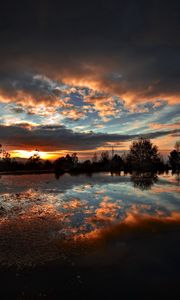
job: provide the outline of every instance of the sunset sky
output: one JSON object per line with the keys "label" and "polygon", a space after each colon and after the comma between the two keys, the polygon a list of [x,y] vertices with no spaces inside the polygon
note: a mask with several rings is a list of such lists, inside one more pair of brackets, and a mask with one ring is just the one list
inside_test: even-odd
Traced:
{"label": "sunset sky", "polygon": [[165,153],[173,148],[180,131],[180,16],[180,1],[153,0],[149,1],[120,0],[62,1],[45,0],[27,1],[6,1],[1,4],[0,11],[0,142],[13,156],[28,157],[35,148],[39,149],[42,158],[54,158],[62,154],[75,151],[83,158],[91,156],[94,151],[107,150],[114,146],[115,150],[123,151],[127,150],[131,141],[139,136],[146,136],[159,146],[160,150]]}

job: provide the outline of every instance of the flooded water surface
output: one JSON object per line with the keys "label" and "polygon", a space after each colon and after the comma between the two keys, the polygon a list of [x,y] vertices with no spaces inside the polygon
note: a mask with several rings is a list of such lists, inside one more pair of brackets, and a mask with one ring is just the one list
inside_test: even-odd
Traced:
{"label": "flooded water surface", "polygon": [[81,241],[85,240],[90,241],[99,239],[113,228],[120,228],[117,230],[122,231],[122,226],[133,226],[138,224],[139,220],[154,220],[157,222],[179,222],[180,218],[180,208],[179,193],[180,189],[177,176],[169,174],[164,175],[142,176],[143,175],[112,176],[107,173],[103,173],[90,176],[83,175],[73,176],[66,174],[58,178],[52,174],[30,175],[3,175],[0,179],[0,265],[33,265],[56,259],[58,256],[62,256],[62,243],[68,243]]}

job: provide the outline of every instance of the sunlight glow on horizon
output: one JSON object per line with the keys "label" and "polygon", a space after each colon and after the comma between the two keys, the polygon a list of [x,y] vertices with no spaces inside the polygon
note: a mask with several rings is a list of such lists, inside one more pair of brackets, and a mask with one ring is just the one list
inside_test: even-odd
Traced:
{"label": "sunlight glow on horizon", "polygon": [[[34,151],[22,150],[12,150],[14,151],[10,151],[11,156],[14,158],[23,158],[27,159],[29,158],[36,153],[37,153],[37,152],[33,150]],[[54,159],[58,158],[58,157],[63,155],[63,152],[61,151],[59,151],[56,153],[42,151],[38,151],[38,153],[40,157],[41,158],[46,160],[49,159],[53,160]]]}
{"label": "sunlight glow on horizon", "polygon": [[[12,150],[8,152],[10,153],[12,158],[22,158],[26,159],[30,158],[33,154],[38,153],[41,159],[46,160],[55,160],[60,157],[64,156],[68,155],[66,154],[72,155],[72,153],[77,153],[78,156],[80,160],[83,160],[92,159],[92,158],[95,152],[99,158],[101,154],[101,153],[105,151],[109,152],[109,156],[111,156],[112,148],[113,146],[114,153],[121,155],[121,156],[129,151],[129,149],[131,142],[126,142],[122,148],[122,146],[118,147],[115,144],[115,143],[110,146],[109,144],[108,147],[100,147],[96,149],[88,150],[80,150],[76,151],[70,150],[47,151],[38,151],[38,152],[34,150]],[[166,157],[173,148],[169,149],[165,147],[164,149],[160,147],[156,141],[152,140],[150,141],[154,142],[152,143],[157,145],[161,154]]]}

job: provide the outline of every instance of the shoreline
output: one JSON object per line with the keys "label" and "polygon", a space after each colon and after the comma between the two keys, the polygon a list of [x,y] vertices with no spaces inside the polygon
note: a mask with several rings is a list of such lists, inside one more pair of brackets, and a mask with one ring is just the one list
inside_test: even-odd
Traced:
{"label": "shoreline", "polygon": [[24,175],[28,174],[26,175],[30,174],[28,175],[35,174],[46,174],[53,173],[55,174],[54,170],[30,170],[26,171],[28,170],[25,170],[21,171],[6,171],[0,172],[0,176],[3,175]]}
{"label": "shoreline", "polygon": [[[120,171],[105,170],[89,171],[62,171],[57,172],[54,170],[31,170],[13,171],[0,171],[0,176],[3,175],[19,175],[43,174],[53,174],[58,175],[60,176],[65,174],[76,175],[87,174],[102,173],[106,173],[115,174],[115,175],[123,173],[124,175],[129,174],[156,174],[158,175],[171,172],[171,173],[174,172],[170,169],[171,170],[161,172],[157,171],[135,171],[137,170],[127,171],[122,170]],[[178,174],[178,172],[176,172],[172,174]]]}

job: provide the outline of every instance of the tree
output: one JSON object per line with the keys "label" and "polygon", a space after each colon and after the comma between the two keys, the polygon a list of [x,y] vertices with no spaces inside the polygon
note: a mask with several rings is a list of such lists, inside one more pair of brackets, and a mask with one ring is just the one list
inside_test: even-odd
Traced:
{"label": "tree", "polygon": [[93,155],[92,160],[93,163],[97,163],[98,159],[98,158],[96,151]]}
{"label": "tree", "polygon": [[3,148],[2,144],[0,144],[0,155],[1,159],[5,162],[8,162],[8,164],[11,160],[11,154],[4,149]]}
{"label": "tree", "polygon": [[7,171],[11,170],[11,165],[12,161],[11,158],[11,154],[7,151],[4,149],[3,148],[1,143],[0,146],[0,170],[3,171]]}
{"label": "tree", "polygon": [[109,155],[108,151],[103,151],[101,154],[101,162],[103,163],[107,163],[109,160]]}
{"label": "tree", "polygon": [[137,170],[149,170],[156,169],[158,164],[160,161],[160,154],[158,153],[158,149],[156,145],[153,145],[149,139],[141,138],[140,137],[137,141],[133,141],[133,142],[130,147],[130,151],[128,155],[127,156],[127,160],[128,164],[130,164],[132,169]]}
{"label": "tree", "polygon": [[180,141],[176,141],[175,145],[175,149],[179,154],[180,150]]}
{"label": "tree", "polygon": [[3,149],[2,148],[2,144],[0,144],[0,157],[2,158]]}
{"label": "tree", "polygon": [[10,163],[11,161],[11,154],[8,152],[4,150],[3,153],[3,161],[6,163]]}
{"label": "tree", "polygon": [[91,171],[91,161],[89,160],[85,160],[80,166],[81,170],[85,171],[86,172],[87,172]]}
{"label": "tree", "polygon": [[112,159],[111,162],[111,168],[112,170],[116,170],[120,171],[121,170],[123,165],[123,161],[121,157],[119,155],[115,154]]}
{"label": "tree", "polygon": [[78,162],[78,157],[76,153],[73,153],[71,157],[68,153],[66,156],[67,157],[61,157],[56,160],[55,159],[54,165],[56,173],[57,172],[64,172],[72,170],[77,166]]}
{"label": "tree", "polygon": [[72,162],[74,166],[75,167],[76,167],[78,162],[78,158],[77,153],[73,153],[71,157],[72,158]]}
{"label": "tree", "polygon": [[33,169],[39,169],[41,166],[42,165],[41,160],[39,153],[39,150],[35,149],[35,151],[33,155],[29,157],[28,162],[27,160],[27,164],[28,168]]}
{"label": "tree", "polygon": [[44,162],[44,166],[43,166],[45,170],[50,170],[52,168],[52,164],[50,160],[45,160]]}
{"label": "tree", "polygon": [[180,141],[177,141],[175,145],[175,149],[174,150],[170,152],[169,158],[169,162],[174,172],[175,171],[179,171],[180,169]]}

